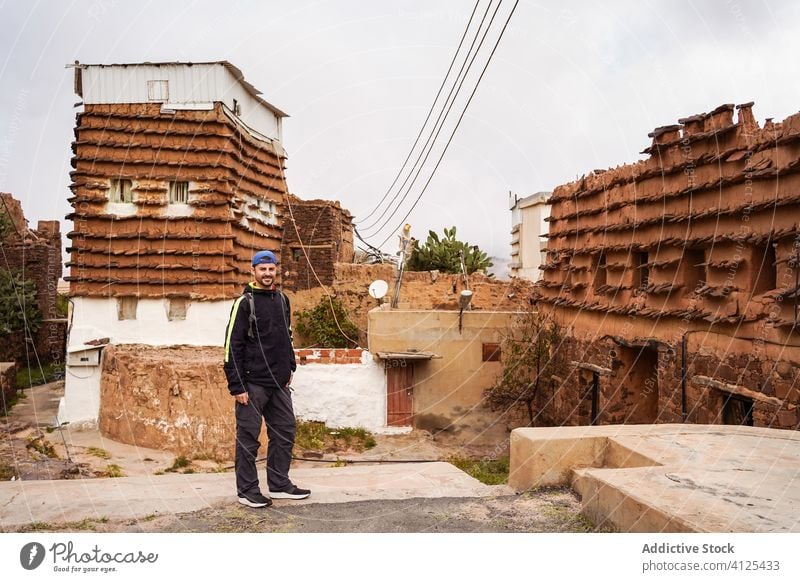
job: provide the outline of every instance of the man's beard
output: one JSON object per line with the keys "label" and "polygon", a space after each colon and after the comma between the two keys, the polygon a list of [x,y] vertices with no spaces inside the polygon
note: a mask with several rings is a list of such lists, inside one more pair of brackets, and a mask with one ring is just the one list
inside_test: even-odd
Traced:
{"label": "man's beard", "polygon": [[264,287],[270,287],[273,285],[275,278],[271,276],[265,276],[260,279],[260,284]]}

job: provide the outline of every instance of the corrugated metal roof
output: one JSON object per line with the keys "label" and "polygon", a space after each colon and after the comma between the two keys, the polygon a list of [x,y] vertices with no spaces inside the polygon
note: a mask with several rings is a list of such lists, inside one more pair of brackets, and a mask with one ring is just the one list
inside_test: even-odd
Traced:
{"label": "corrugated metal roof", "polygon": [[[115,67],[131,67],[146,66],[150,67],[171,66],[218,65],[225,67],[251,96],[279,117],[289,117],[289,115],[268,102],[261,97],[263,93],[247,81],[245,79],[242,71],[231,63],[227,61],[189,62],[152,62],[130,63],[108,63],[86,64],[77,62],[66,66],[73,67],[82,69],[92,67],[108,68]],[[79,90],[81,85],[76,83],[76,91],[79,96],[83,97],[82,90]]]}

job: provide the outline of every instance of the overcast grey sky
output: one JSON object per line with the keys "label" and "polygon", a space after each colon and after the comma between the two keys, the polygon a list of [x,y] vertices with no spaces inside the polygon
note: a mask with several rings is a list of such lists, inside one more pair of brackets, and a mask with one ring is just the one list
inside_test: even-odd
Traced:
{"label": "overcast grey sky", "polygon": [[[385,192],[411,147],[469,18],[474,1],[159,2],[0,0],[0,188],[20,199],[31,223],[68,214],[70,144],[77,97],[72,91],[72,71],[63,67],[77,59],[87,63],[230,60],[275,105],[292,116],[284,123],[284,142],[289,155],[287,177],[290,190],[300,197],[338,199],[359,218],[367,214]],[[637,161],[653,127],[674,123],[678,118],[710,110],[723,103],[755,101],[756,118],[781,118],[800,110],[798,3],[787,0],[560,2],[521,2],[436,176],[409,219],[416,238],[425,238],[427,230],[456,225],[461,237],[499,257],[510,252],[508,190],[524,195],[557,186],[593,169]],[[396,227],[425,181],[420,182],[389,226]],[[504,0],[497,19],[509,13],[514,1]],[[388,227],[369,240],[376,244],[391,233]],[[394,236],[385,248],[394,251]],[[488,36],[494,41],[498,26]]]}

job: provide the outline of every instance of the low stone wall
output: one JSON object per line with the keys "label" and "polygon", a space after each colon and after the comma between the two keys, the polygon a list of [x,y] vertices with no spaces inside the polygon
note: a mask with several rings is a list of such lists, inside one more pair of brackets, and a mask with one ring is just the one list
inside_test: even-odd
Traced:
{"label": "low stone wall", "polygon": [[[176,346],[161,347],[130,344],[108,346],[103,356],[99,425],[101,432],[111,439],[148,448],[169,450],[179,455],[208,457],[223,460],[233,459],[235,432],[234,407],[222,369],[223,350],[219,347]],[[385,426],[386,398],[383,368],[364,350],[297,350],[298,369],[293,380],[295,413],[300,419],[325,421],[331,427],[357,426],[377,431]]]}

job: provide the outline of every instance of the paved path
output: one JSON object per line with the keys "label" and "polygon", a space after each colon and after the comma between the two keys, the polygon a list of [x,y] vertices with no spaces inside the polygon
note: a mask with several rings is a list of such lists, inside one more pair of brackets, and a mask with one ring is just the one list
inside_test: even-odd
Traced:
{"label": "paved path", "polygon": [[[0,528],[9,529],[32,523],[74,522],[86,519],[138,519],[149,516],[190,512],[236,502],[233,473],[212,473],[208,474],[176,474],[103,479],[44,481],[20,481],[0,483]],[[302,501],[275,500],[275,506],[320,503],[338,503],[375,500],[458,497],[463,498],[487,497],[511,493],[511,489],[484,485],[447,462],[348,466],[340,468],[292,469],[292,478],[299,485],[312,489],[312,497]]]}

